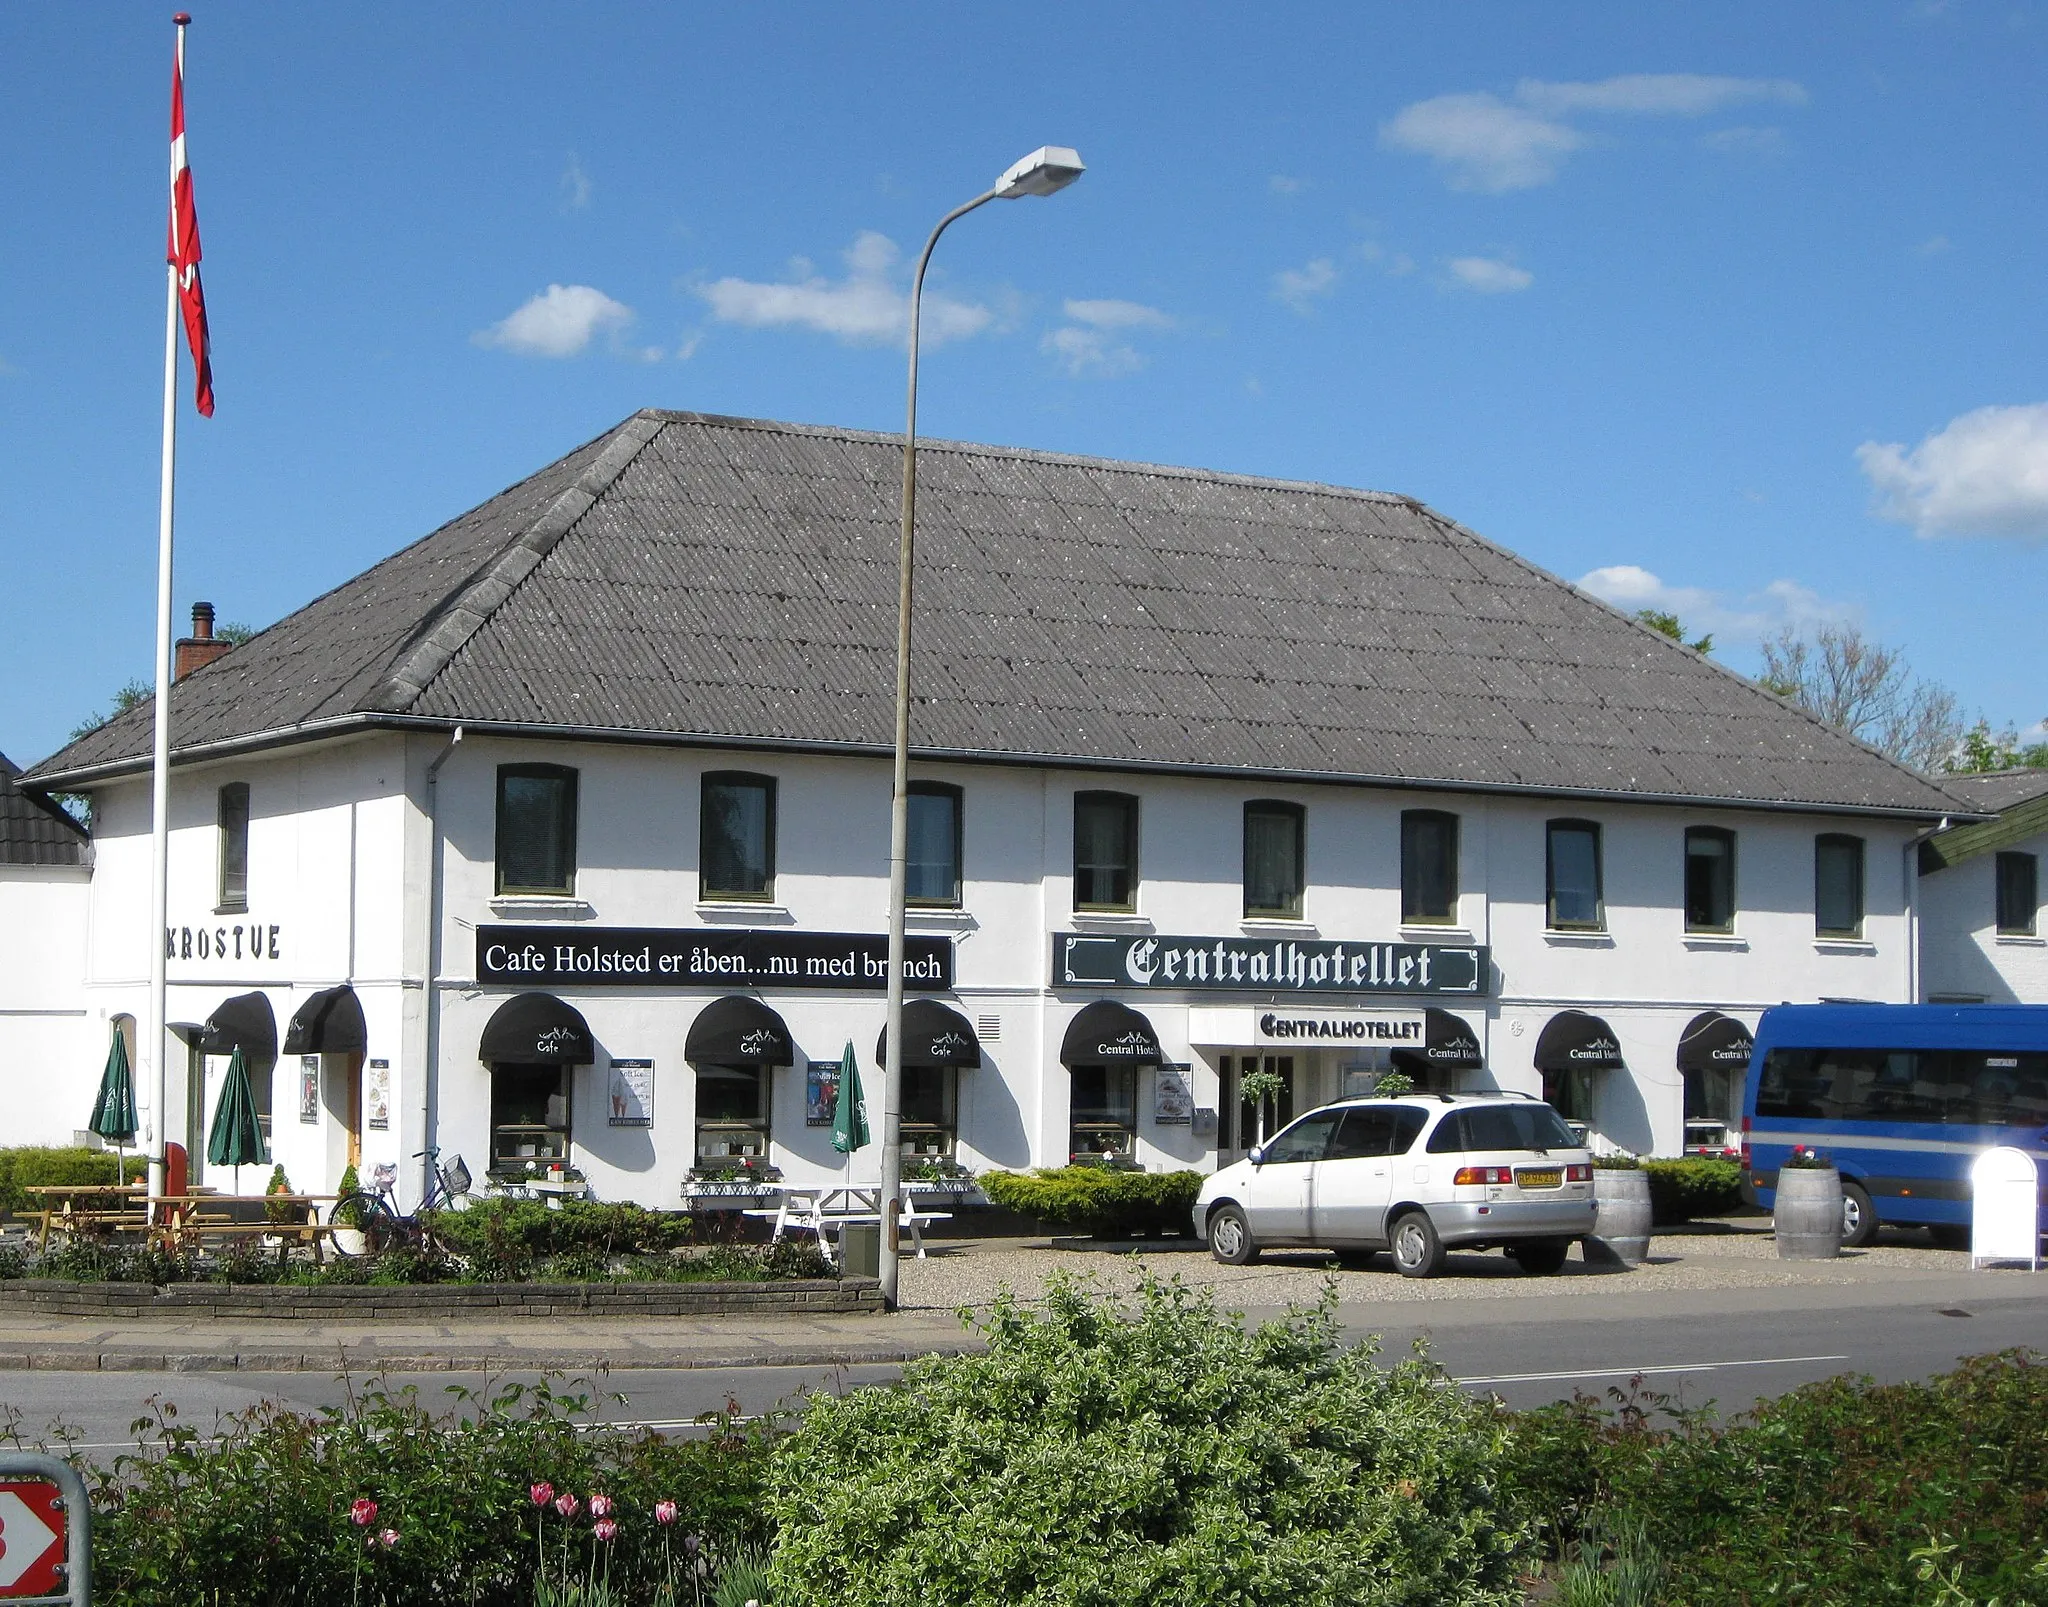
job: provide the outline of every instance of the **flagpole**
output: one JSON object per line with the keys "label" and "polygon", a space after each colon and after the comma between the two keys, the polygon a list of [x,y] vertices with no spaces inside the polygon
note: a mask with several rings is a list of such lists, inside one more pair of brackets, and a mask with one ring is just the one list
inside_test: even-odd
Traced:
{"label": "flagpole", "polygon": [[[163,396],[152,783],[152,929],[148,1043],[153,1064],[149,1193],[160,1196],[166,1192],[166,1147],[169,1140],[167,1029],[167,998],[169,722],[172,657],[173,578],[173,525],[176,425],[176,346],[179,323],[179,271],[176,263],[167,263],[167,303]],[[186,13],[176,15],[178,77],[182,80],[185,31],[191,20]],[[174,209],[178,152],[174,148],[171,160],[171,204]]]}

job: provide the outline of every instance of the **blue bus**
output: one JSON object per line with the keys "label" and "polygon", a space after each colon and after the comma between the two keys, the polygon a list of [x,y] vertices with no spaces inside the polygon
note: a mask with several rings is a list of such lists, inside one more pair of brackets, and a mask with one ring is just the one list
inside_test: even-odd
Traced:
{"label": "blue bus", "polygon": [[1969,1173],[1974,1157],[1996,1144],[2023,1148],[2048,1174],[2048,1005],[1850,1005],[1778,1006],[1765,1011],[1757,1031],[1746,1083],[1741,1136],[1746,1196],[1767,1209],[1773,1204],[1778,1169],[1795,1146],[1811,1147],[1834,1161],[1843,1179],[1845,1244],[1867,1244],[1882,1224],[1926,1226],[1939,1244],[1966,1246],[1971,1215]]}

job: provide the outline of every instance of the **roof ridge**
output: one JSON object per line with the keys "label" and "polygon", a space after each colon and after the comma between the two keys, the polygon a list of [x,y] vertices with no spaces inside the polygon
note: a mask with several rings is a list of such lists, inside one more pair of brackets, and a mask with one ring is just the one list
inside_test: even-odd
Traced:
{"label": "roof ridge", "polygon": [[[918,453],[951,451],[1039,463],[1075,465],[1119,473],[1227,483],[1263,489],[1334,495],[1357,500],[1420,507],[1418,500],[1405,494],[1317,481],[1268,477],[1227,470],[1103,457],[920,435],[917,442]],[[647,408],[634,415],[638,418],[657,418],[666,423],[692,423],[739,428],[804,437],[856,441],[901,446],[901,432],[866,430],[846,426],[814,425],[688,410]]]}
{"label": "roof ridge", "polygon": [[644,409],[617,427],[609,444],[588,468],[505,546],[496,557],[449,602],[427,619],[383,677],[357,705],[362,712],[404,713],[454,657],[640,453],[665,428],[668,420]]}

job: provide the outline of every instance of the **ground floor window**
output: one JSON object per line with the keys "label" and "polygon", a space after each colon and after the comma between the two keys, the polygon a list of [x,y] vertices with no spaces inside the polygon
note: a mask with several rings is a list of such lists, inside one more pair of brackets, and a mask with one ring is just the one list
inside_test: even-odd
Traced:
{"label": "ground floor window", "polygon": [[490,1171],[497,1176],[523,1175],[569,1161],[570,1129],[569,1068],[550,1064],[497,1064],[492,1069],[491,1119],[492,1125]]}
{"label": "ground floor window", "polygon": [[1245,1150],[1260,1140],[1260,1103],[1246,1096],[1245,1079],[1254,1073],[1264,1071],[1280,1078],[1281,1087],[1264,1098],[1264,1136],[1271,1137],[1291,1122],[1295,1114],[1297,1091],[1295,1056],[1223,1055],[1219,1062],[1221,1093],[1219,1104],[1219,1148]]}
{"label": "ground floor window", "polygon": [[903,1155],[907,1161],[935,1160],[952,1156],[956,1139],[956,1099],[958,1068],[952,1067],[905,1067],[902,1073],[901,1134]]}
{"label": "ground floor window", "polygon": [[1072,1070],[1070,1156],[1075,1158],[1130,1154],[1135,1142],[1136,1069],[1129,1066],[1081,1066]]}
{"label": "ground floor window", "polygon": [[1544,1099],[1567,1121],[1590,1126],[1594,1120],[1595,1106],[1596,1072],[1590,1068],[1573,1067],[1560,1070],[1546,1070],[1542,1073]]}
{"label": "ground floor window", "polygon": [[1730,1123],[1739,1122],[1746,1067],[1716,1067],[1684,1073],[1684,1120],[1689,1121],[1712,1121]]}
{"label": "ground floor window", "polygon": [[751,1160],[766,1161],[770,1130],[770,1070],[760,1067],[697,1065],[696,1072],[697,1116],[696,1154],[699,1168],[714,1169]]}

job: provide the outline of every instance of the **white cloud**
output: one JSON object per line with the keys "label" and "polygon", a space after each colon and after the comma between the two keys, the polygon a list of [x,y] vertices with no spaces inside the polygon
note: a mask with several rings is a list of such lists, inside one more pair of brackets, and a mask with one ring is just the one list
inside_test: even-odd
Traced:
{"label": "white cloud", "polygon": [[1784,141],[1783,130],[1773,126],[1734,125],[1702,136],[1699,143],[1706,149],[1736,155],[1767,156],[1774,155],[1783,149]]}
{"label": "white cloud", "polygon": [[1285,175],[1276,174],[1269,177],[1268,184],[1269,189],[1273,194],[1288,195],[1296,194],[1307,188],[1307,181],[1299,178]]}
{"label": "white cloud", "polygon": [[1453,276],[1466,287],[1483,294],[1515,293],[1525,290],[1533,283],[1533,274],[1506,261],[1474,256],[1450,259],[1448,266]]}
{"label": "white cloud", "polygon": [[1784,627],[1850,618],[1854,612],[1846,605],[1828,601],[1808,587],[1789,579],[1776,579],[1756,592],[1735,596],[1704,588],[1671,585],[1641,566],[1623,564],[1598,568],[1579,578],[1577,586],[1630,613],[1652,608],[1676,614],[1689,634],[1710,633],[1724,643],[1757,641]]}
{"label": "white cloud", "polygon": [[1554,179],[1565,159],[1591,141],[1570,119],[1587,114],[1699,117],[1735,104],[1762,102],[1803,105],[1806,91],[1794,82],[1687,74],[1630,74],[1593,82],[1521,81],[1510,100],[1483,91],[1448,94],[1409,104],[1381,127],[1381,140],[1388,146],[1431,158],[1455,188],[1500,193],[1542,185]]}
{"label": "white cloud", "polygon": [[1131,373],[1144,366],[1145,357],[1125,336],[1133,330],[1172,330],[1175,321],[1161,310],[1124,299],[1067,299],[1062,308],[1069,323],[1046,334],[1039,343],[1041,351],[1055,358],[1074,377],[1114,378]]}
{"label": "white cloud", "polygon": [[1316,257],[1300,269],[1288,268],[1273,274],[1272,295],[1299,314],[1306,315],[1312,311],[1315,301],[1331,294],[1338,278],[1338,269],[1330,257]]}
{"label": "white cloud", "polygon": [[1963,414],[1910,449],[1898,443],[1865,442],[1855,450],[1858,463],[1877,494],[1879,516],[1912,525],[1919,535],[1973,534],[2048,540],[2048,403],[2006,407],[1986,407]]}
{"label": "white cloud", "polygon": [[[885,344],[908,338],[908,292],[896,284],[899,250],[891,239],[874,231],[862,231],[844,255],[847,275],[836,282],[816,273],[808,262],[796,262],[794,282],[770,283],[727,277],[696,289],[717,320],[754,328],[797,327],[827,334],[851,344]],[[931,345],[979,334],[995,320],[989,308],[927,289],[922,305],[921,342]]]}
{"label": "white cloud", "polygon": [[1952,242],[1946,235],[1936,234],[1921,243],[1916,249],[1920,256],[1934,256],[1944,254],[1953,249]]}
{"label": "white cloud", "polygon": [[591,195],[591,182],[576,153],[571,152],[560,180],[560,186],[565,210],[581,210],[587,206]]}
{"label": "white cloud", "polygon": [[634,315],[630,308],[590,286],[551,284],[499,323],[472,336],[476,344],[530,356],[566,358],[581,354],[599,331],[618,332],[631,323]]}

